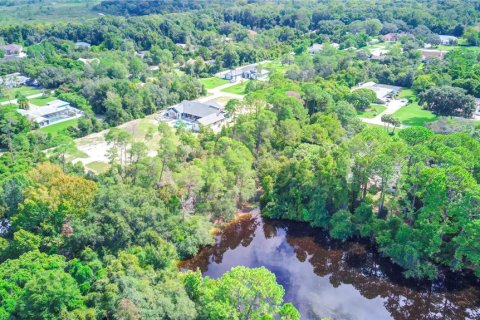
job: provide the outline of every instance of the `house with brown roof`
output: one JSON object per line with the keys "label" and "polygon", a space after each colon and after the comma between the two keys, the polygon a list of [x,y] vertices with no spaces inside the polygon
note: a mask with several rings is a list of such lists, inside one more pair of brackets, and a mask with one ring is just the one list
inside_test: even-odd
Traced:
{"label": "house with brown roof", "polygon": [[13,44],[9,44],[1,46],[1,48],[5,53],[7,55],[19,55],[22,51],[23,53],[23,48],[21,45]]}
{"label": "house with brown roof", "polygon": [[26,55],[23,51],[23,47],[21,45],[13,44],[6,44],[8,45],[4,45],[0,46],[0,50],[4,51],[4,55],[3,60],[13,60],[22,58],[26,57]]}
{"label": "house with brown roof", "polygon": [[397,35],[393,33],[390,33],[386,34],[381,38],[383,42],[396,42],[398,39]]}

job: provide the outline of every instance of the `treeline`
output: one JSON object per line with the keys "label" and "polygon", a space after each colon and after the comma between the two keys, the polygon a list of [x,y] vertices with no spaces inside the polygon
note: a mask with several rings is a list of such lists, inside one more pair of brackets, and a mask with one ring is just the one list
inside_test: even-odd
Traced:
{"label": "treeline", "polygon": [[[184,12],[193,10],[197,10],[205,8],[211,8],[215,5],[215,1],[206,1],[184,0],[175,1],[169,0],[148,0],[132,1],[124,0],[116,1],[108,0],[102,2],[94,7],[93,10],[106,14],[117,15],[125,15],[140,16],[154,14],[160,14],[176,12]],[[235,2],[233,1],[222,1],[223,5],[233,4]]]}
{"label": "treeline", "polygon": [[136,141],[125,131],[113,128],[106,137],[113,147],[109,150],[112,167],[106,174],[98,176],[85,173],[82,166],[67,163],[64,158],[69,146],[68,141],[51,151],[50,163],[46,161],[44,152],[32,153],[29,148],[1,157],[0,174],[0,209],[2,225],[0,244],[0,318],[45,319],[223,319],[228,315],[243,318],[247,315],[272,319],[299,319],[298,311],[290,304],[283,302],[284,289],[276,283],[275,275],[265,269],[236,268],[215,280],[204,278],[198,273],[180,274],[176,264],[178,259],[192,256],[201,247],[213,243],[211,231],[214,223],[229,221],[234,218],[238,207],[256,194],[252,154],[241,142],[206,131],[197,136],[181,128],[174,132],[167,124],[161,124],[155,134],[159,142],[157,156],[149,157],[144,142]]}
{"label": "treeline", "polygon": [[[261,199],[262,211],[267,217],[309,222],[313,226],[327,229],[332,237],[343,241],[355,237],[369,238],[376,243],[380,252],[404,268],[406,277],[436,279],[441,265],[454,270],[472,270],[480,276],[480,264],[478,258],[478,241],[480,203],[479,190],[479,172],[480,144],[477,131],[476,139],[465,133],[438,135],[423,127],[414,127],[402,130],[395,136],[392,131],[381,127],[363,127],[356,116],[354,107],[348,103],[350,92],[344,95],[333,82],[320,81],[300,86],[276,77],[268,87],[250,94],[246,104],[257,110],[250,115],[239,116],[234,127],[225,129],[223,134],[243,142],[255,157],[258,176],[264,192]],[[325,93],[321,96],[314,95],[320,88]],[[297,97],[285,94],[293,91],[297,93]],[[302,101],[308,109],[303,108]]]}

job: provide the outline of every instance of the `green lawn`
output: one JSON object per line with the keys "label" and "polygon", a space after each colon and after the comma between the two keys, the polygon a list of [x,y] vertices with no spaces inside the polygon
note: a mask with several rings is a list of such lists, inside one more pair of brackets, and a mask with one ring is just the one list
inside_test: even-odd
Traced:
{"label": "green lawn", "polygon": [[217,77],[212,77],[208,78],[204,78],[200,79],[200,82],[208,89],[212,89],[225,84],[229,83],[229,81],[224,79],[221,79]]}
{"label": "green lawn", "polygon": [[[19,87],[18,87],[8,90],[8,92],[10,95],[10,100],[14,100],[17,93],[20,93],[26,96],[29,96],[41,93],[42,91],[36,88],[27,86],[21,86]],[[1,100],[0,98],[0,102],[4,102],[9,100],[6,98],[2,98]]]}
{"label": "green lawn", "polygon": [[50,96],[46,97],[41,97],[30,99],[29,102],[34,105],[39,106],[44,106],[48,104],[50,102],[57,100],[57,98],[53,96]]}
{"label": "green lawn", "polygon": [[374,104],[373,104],[369,107],[371,108],[364,111],[357,111],[357,115],[360,117],[365,118],[373,118],[385,110],[386,110],[386,107],[382,105]]}
{"label": "green lawn", "polygon": [[98,174],[100,174],[108,171],[110,167],[110,165],[106,163],[97,161],[93,161],[95,162],[88,163],[85,167],[93,171]]}
{"label": "green lawn", "polygon": [[224,89],[221,91],[229,93],[243,95],[247,93],[245,91],[247,84],[251,81],[249,80],[243,82],[232,86]]}
{"label": "green lawn", "polygon": [[270,62],[272,63],[268,63],[261,66],[265,69],[266,69],[272,73],[276,73],[285,74],[288,68],[288,65],[284,65],[280,62]]}
{"label": "green lawn", "polygon": [[438,117],[431,112],[420,107],[416,101],[413,101],[396,112],[392,115],[399,119],[403,125],[414,126],[423,126],[425,123],[435,121]]}
{"label": "green lawn", "polygon": [[399,98],[409,99],[409,103],[393,114],[393,116],[397,117],[403,125],[414,126],[423,126],[425,123],[435,121],[438,117],[431,112],[422,108],[418,105],[417,98],[413,90],[409,89],[405,89],[399,92]]}
{"label": "green lawn", "polygon": [[42,22],[52,23],[53,22],[59,22],[86,21],[84,20],[98,17],[98,14],[91,9],[102,0],[53,0],[31,1],[22,1],[16,0],[14,1],[0,1],[0,25]]}
{"label": "green lawn", "polygon": [[74,119],[62,122],[48,126],[39,129],[39,130],[47,133],[51,133],[53,135],[57,135],[69,127],[73,127],[77,125],[78,121],[78,119]]}

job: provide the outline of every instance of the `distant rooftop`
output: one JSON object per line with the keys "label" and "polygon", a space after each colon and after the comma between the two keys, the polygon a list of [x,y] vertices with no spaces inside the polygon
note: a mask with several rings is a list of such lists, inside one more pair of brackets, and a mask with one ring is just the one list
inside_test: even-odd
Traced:
{"label": "distant rooftop", "polygon": [[373,90],[376,94],[378,99],[382,100],[384,101],[387,97],[400,91],[401,87],[397,86],[388,85],[382,84],[378,84],[374,82],[367,82],[360,85],[356,88],[354,89],[361,89],[361,88]]}
{"label": "distant rooftop", "polygon": [[92,46],[89,43],[81,41],[79,41],[74,44],[78,47],[84,47],[86,48]]}
{"label": "distant rooftop", "polygon": [[195,101],[188,101],[186,100],[173,107],[178,113],[183,113],[191,115],[196,117],[203,118],[208,116],[222,111],[222,107],[216,102],[203,103]]}

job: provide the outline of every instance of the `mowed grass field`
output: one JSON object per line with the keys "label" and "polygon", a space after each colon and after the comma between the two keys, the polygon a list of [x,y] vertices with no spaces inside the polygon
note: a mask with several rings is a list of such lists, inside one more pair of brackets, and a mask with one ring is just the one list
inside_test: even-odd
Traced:
{"label": "mowed grass field", "polygon": [[398,118],[403,125],[414,126],[422,126],[426,123],[434,121],[439,118],[431,112],[422,108],[418,103],[418,99],[413,91],[408,89],[409,90],[403,90],[399,93],[399,97],[404,98],[409,100],[409,103],[393,114],[394,117]]}
{"label": "mowed grass field", "polygon": [[29,100],[30,103],[37,106],[44,106],[53,101],[57,100],[57,98],[53,96],[44,97],[42,96],[43,97],[34,98]]}
{"label": "mowed grass field", "polygon": [[200,82],[204,85],[206,89],[212,89],[228,83],[229,83],[229,81],[224,79],[222,79],[215,77],[211,77],[209,78],[204,78],[200,79]]}
{"label": "mowed grass field", "polygon": [[78,122],[78,117],[77,119],[73,119],[48,126],[40,128],[39,130],[46,133],[50,133],[53,135],[57,135],[68,128],[77,126]]}
{"label": "mowed grass field", "polygon": [[374,104],[372,104],[369,109],[368,109],[364,111],[357,111],[357,115],[362,118],[373,118],[382,112],[386,110],[386,107],[382,105]]}
{"label": "mowed grass field", "polygon": [[221,91],[225,92],[235,94],[243,95],[247,93],[245,92],[247,84],[251,81],[249,80],[243,82],[230,87],[226,88]]}
{"label": "mowed grass field", "polygon": [[101,2],[101,0],[45,0],[36,2],[23,0],[16,0],[0,5],[0,25],[15,24],[42,22],[61,22],[84,21],[92,18],[99,17],[98,13],[92,10],[93,6]]}
{"label": "mowed grass field", "polygon": [[[21,86],[19,87],[13,88],[7,91],[10,96],[10,100],[11,100],[15,100],[16,98],[15,97],[17,93],[23,94],[25,96],[29,96],[41,93],[43,92],[39,89],[33,87],[25,86]],[[4,102],[9,100],[5,97],[4,97],[0,99],[0,102]]]}

